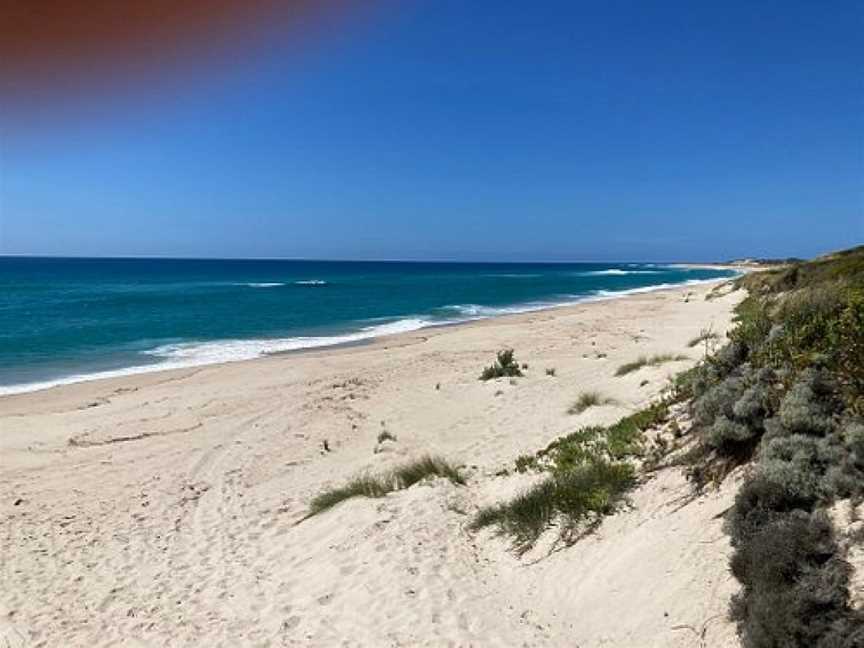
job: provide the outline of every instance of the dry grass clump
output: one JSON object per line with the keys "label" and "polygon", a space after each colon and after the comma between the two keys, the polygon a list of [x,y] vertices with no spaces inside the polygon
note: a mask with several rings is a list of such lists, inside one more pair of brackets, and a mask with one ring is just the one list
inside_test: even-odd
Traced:
{"label": "dry grass clump", "polygon": [[595,390],[582,393],[570,408],[568,408],[567,413],[573,415],[581,414],[588,409],[595,406],[611,405],[616,403],[615,399],[604,396]]}
{"label": "dry grass clump", "polygon": [[345,500],[356,497],[380,498],[394,491],[407,488],[427,478],[434,477],[445,478],[458,485],[465,485],[465,480],[459,470],[440,457],[426,456],[398,467],[392,471],[380,476],[364,475],[353,478],[345,485],[326,490],[314,497],[310,504],[309,515],[315,515],[328,509]]}
{"label": "dry grass clump", "polygon": [[652,356],[641,356],[634,361],[629,362],[619,366],[614,375],[620,377],[636,371],[646,366],[658,366],[665,363],[690,359],[686,355],[680,354],[662,353],[664,354],[656,354]]}

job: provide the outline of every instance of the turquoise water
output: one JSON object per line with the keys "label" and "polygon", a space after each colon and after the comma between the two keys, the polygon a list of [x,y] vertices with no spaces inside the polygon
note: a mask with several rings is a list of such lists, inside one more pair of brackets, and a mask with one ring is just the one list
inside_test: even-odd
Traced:
{"label": "turquoise water", "polygon": [[0,394],[104,376],[252,358],[273,352],[350,342],[424,327],[541,308],[732,275],[729,271],[639,263],[597,264],[525,264],[132,259],[0,258]]}

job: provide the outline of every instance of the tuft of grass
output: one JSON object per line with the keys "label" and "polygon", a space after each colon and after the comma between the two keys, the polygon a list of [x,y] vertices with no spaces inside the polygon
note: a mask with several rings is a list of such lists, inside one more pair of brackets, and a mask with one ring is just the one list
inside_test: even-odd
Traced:
{"label": "tuft of grass", "polygon": [[[496,362],[482,371],[479,379],[482,381],[503,377],[521,377],[523,374],[518,362],[515,360],[513,349],[505,349],[497,352]],[[527,364],[522,366],[527,370]]]}
{"label": "tuft of grass", "polygon": [[382,443],[384,441],[388,440],[396,442],[397,437],[387,430],[383,430],[378,434],[377,439],[378,443]]}
{"label": "tuft of grass", "polygon": [[440,457],[426,456],[396,468],[392,473],[399,489],[407,488],[429,477],[438,477],[445,478],[458,485],[465,485],[465,480],[459,470]]}
{"label": "tuft of grass", "polygon": [[519,554],[528,551],[547,528],[556,521],[560,522],[560,538],[570,544],[583,533],[590,531],[603,516],[614,512],[635,480],[633,468],[626,464],[616,464],[598,461],[583,464],[572,470],[550,476],[508,502],[482,509],[472,522],[471,528],[475,530],[491,526],[496,527],[499,534],[511,536],[515,551]]}
{"label": "tuft of grass", "polygon": [[708,330],[700,331],[700,334],[689,341],[687,345],[688,347],[693,348],[703,343],[708,342],[717,341],[720,335],[713,331]]}
{"label": "tuft of grass", "polygon": [[590,408],[595,406],[610,405],[614,404],[618,401],[608,397],[605,397],[596,391],[590,391],[581,393],[576,401],[567,411],[568,414],[575,415],[580,414]]}
{"label": "tuft of grass", "polygon": [[[554,441],[534,456],[527,454],[517,458],[515,464],[517,472],[532,470],[549,472],[549,476],[541,482],[507,502],[482,509],[472,523],[473,530],[494,526],[500,534],[512,537],[514,550],[520,554],[530,549],[546,529],[557,523],[561,540],[569,544],[594,527],[604,515],[614,512],[628,491],[635,483],[635,467],[628,459],[643,455],[644,432],[666,421],[669,413],[670,402],[663,400],[622,419],[610,427],[594,426],[582,428]],[[864,428],[860,437],[864,445]]]}
{"label": "tuft of grass", "polygon": [[341,502],[351,498],[358,497],[381,498],[393,490],[392,485],[388,479],[365,475],[352,479],[343,486],[327,490],[314,497],[310,504],[309,514],[314,515],[329,509]]}
{"label": "tuft of grass", "polygon": [[690,359],[686,355],[680,354],[663,353],[654,355],[649,357],[645,356],[641,356],[634,361],[629,362],[619,366],[615,373],[616,378],[636,371],[646,366],[658,366],[665,363]]}
{"label": "tuft of grass", "polygon": [[425,456],[398,467],[392,471],[379,476],[363,475],[354,478],[344,485],[323,491],[311,500],[308,515],[315,515],[329,509],[345,500],[357,497],[380,498],[394,491],[407,488],[429,477],[438,477],[445,478],[458,485],[465,485],[465,479],[458,469],[440,457]]}

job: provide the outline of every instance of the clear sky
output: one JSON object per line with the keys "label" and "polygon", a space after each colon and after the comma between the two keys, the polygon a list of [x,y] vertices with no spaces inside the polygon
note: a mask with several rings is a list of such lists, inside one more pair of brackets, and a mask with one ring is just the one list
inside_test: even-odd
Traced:
{"label": "clear sky", "polygon": [[348,16],[297,46],[291,34],[261,33],[258,47],[246,47],[174,71],[172,81],[99,95],[67,111],[62,101],[39,107],[39,120],[6,119],[0,131],[0,253],[15,254],[489,260],[709,260],[743,256],[807,256],[864,242],[864,3],[859,1],[697,2],[522,2],[403,0]]}

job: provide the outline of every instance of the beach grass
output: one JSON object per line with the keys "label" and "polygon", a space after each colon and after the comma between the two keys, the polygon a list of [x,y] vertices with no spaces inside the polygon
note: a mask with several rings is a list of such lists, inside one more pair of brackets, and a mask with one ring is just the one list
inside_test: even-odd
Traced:
{"label": "beach grass", "polygon": [[512,537],[514,550],[520,554],[530,549],[547,528],[558,520],[561,524],[562,539],[571,539],[591,529],[599,519],[615,510],[635,480],[634,469],[627,464],[598,461],[583,464],[572,470],[553,474],[507,502],[482,509],[472,522],[471,528],[477,530],[491,526],[497,527],[498,533]]}
{"label": "beach grass", "polygon": [[568,408],[567,413],[573,415],[577,415],[582,413],[592,407],[606,405],[611,405],[617,402],[612,398],[606,397],[596,391],[590,391],[582,393],[574,403]]}
{"label": "beach grass", "polygon": [[687,346],[691,348],[695,347],[704,342],[713,341],[719,340],[720,336],[715,332],[708,330],[704,330],[697,336],[692,339],[688,342]]}
{"label": "beach grass", "polygon": [[497,533],[509,537],[517,554],[529,551],[547,529],[557,525],[560,540],[568,544],[573,542],[596,526],[603,517],[617,510],[636,481],[636,467],[632,460],[643,455],[644,432],[667,421],[671,402],[662,400],[619,420],[614,425],[583,427],[554,441],[534,455],[526,454],[516,458],[516,471],[522,473],[531,470],[549,473],[543,480],[510,500],[481,509],[473,520],[470,528],[477,530],[493,526]]}
{"label": "beach grass", "polygon": [[635,360],[621,365],[616,369],[614,376],[619,377],[632,373],[646,366],[658,366],[665,363],[690,359],[687,356],[682,354],[662,353],[664,354],[656,354],[652,356],[641,356]]}
{"label": "beach grass", "polygon": [[315,496],[310,503],[309,516],[323,512],[348,499],[357,497],[380,498],[394,491],[407,488],[427,478],[434,477],[445,478],[458,485],[465,485],[465,479],[458,469],[440,457],[425,456],[397,467],[391,471],[378,476],[370,475],[362,475],[352,479],[342,486],[327,489]]}

